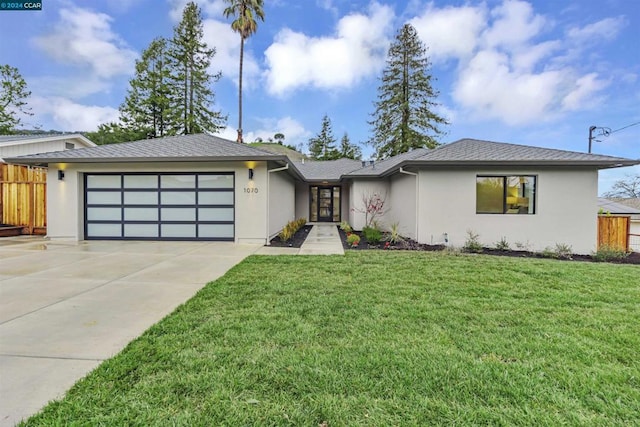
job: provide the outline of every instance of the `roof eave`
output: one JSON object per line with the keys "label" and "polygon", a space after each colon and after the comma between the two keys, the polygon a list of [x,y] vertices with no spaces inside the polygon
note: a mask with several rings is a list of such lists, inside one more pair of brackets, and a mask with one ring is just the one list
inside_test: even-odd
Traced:
{"label": "roof eave", "polygon": [[146,157],[142,158],[138,157],[81,158],[59,158],[51,157],[47,158],[25,157],[16,157],[6,158],[5,161],[11,163],[33,165],[46,165],[56,163],[155,163],[178,162],[219,162],[242,161],[277,161],[289,163],[288,158],[284,156],[273,155],[275,156],[235,156],[221,157],[217,156],[203,157]]}

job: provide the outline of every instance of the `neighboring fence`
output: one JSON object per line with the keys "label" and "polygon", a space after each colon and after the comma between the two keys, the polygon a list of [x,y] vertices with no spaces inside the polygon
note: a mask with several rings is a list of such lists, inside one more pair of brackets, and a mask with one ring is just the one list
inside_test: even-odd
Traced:
{"label": "neighboring fence", "polygon": [[612,248],[620,249],[625,251],[629,251],[630,218],[626,216],[598,215],[598,248],[605,246]]}
{"label": "neighboring fence", "polygon": [[23,227],[22,234],[46,234],[46,178],[47,172],[46,168],[11,165],[0,163],[0,223],[15,226]]}

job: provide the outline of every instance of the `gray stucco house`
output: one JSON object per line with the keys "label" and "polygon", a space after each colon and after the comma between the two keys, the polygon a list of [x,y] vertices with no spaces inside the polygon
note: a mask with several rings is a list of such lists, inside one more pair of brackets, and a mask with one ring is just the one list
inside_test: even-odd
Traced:
{"label": "gray stucco house", "polygon": [[10,158],[9,162],[49,166],[47,194],[49,238],[79,239],[224,240],[239,242],[267,243],[289,220],[304,216],[312,222],[332,222],[347,221],[357,230],[364,226],[364,215],[360,212],[364,198],[375,194],[384,199],[387,212],[381,219],[382,227],[398,222],[402,234],[427,244],[442,243],[446,239],[453,246],[463,246],[469,229],[479,234],[481,242],[490,245],[504,237],[510,244],[523,243],[535,251],[559,243],[571,245],[575,253],[588,253],[595,250],[597,235],[597,192],[598,170],[640,164],[638,160],[469,139],[460,140],[432,150],[418,149],[378,162],[363,162],[346,159],[326,162],[293,162],[287,157],[212,136],[200,134],[172,137]]}

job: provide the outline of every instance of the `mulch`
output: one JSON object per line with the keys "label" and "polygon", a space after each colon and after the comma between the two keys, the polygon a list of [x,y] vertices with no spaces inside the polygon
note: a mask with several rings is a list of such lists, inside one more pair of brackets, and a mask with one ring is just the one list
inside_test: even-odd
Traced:
{"label": "mulch", "polygon": [[[347,236],[345,232],[338,227],[344,250],[402,250],[425,251],[442,251],[447,248],[443,245],[431,245],[418,243],[410,238],[396,244],[392,244],[384,241],[376,244],[370,244],[360,232],[352,232],[360,237],[360,243],[355,247],[351,247],[347,242]],[[484,248],[479,252],[476,253],[496,256],[538,258],[550,258],[538,253],[526,251],[506,250],[500,250],[493,248]],[[607,261],[611,263],[640,265],[640,252],[632,252],[626,258]],[[575,254],[568,257],[559,259],[567,261],[598,262],[589,255],[581,255]]]}
{"label": "mulch", "polygon": [[312,227],[311,225],[305,225],[297,231],[291,239],[287,241],[283,241],[277,236],[270,241],[270,245],[274,247],[283,247],[300,248],[306,239],[308,234]]}

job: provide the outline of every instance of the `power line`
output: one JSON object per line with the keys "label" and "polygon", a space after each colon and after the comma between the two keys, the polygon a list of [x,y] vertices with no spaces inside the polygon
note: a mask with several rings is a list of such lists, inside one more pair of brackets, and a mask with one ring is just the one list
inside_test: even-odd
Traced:
{"label": "power line", "polygon": [[610,131],[610,133],[614,133],[630,127],[635,126],[640,124],[640,120],[639,122],[636,122],[623,127],[616,130]]}

